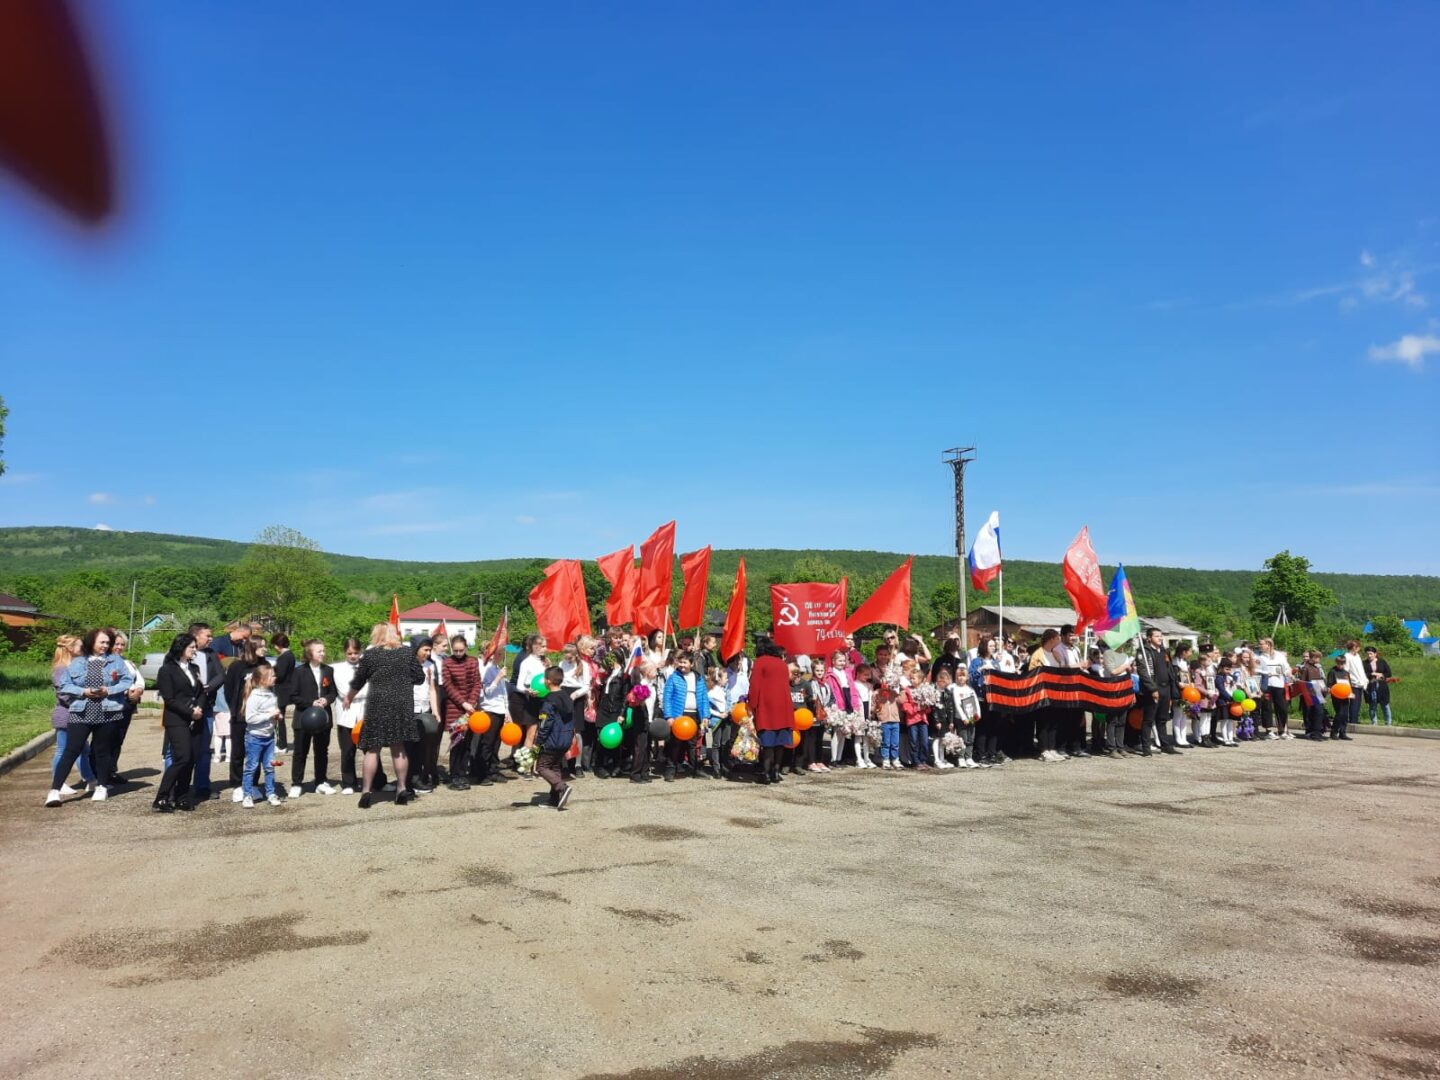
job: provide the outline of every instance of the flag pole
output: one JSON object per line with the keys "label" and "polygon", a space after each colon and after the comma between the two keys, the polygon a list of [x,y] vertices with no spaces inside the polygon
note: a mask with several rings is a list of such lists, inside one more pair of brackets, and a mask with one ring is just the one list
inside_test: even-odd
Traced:
{"label": "flag pole", "polygon": [[1001,651],[1004,652],[1004,635],[1003,631],[1004,615],[1003,568],[1003,561],[998,575],[999,581],[999,609],[998,632],[998,644]]}

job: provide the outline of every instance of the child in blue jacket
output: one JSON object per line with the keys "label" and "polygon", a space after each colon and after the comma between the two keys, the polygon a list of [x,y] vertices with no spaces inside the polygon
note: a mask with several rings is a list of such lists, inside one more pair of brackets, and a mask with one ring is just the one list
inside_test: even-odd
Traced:
{"label": "child in blue jacket", "polygon": [[566,756],[572,746],[575,734],[572,702],[569,695],[561,692],[564,674],[559,666],[550,666],[544,670],[544,681],[548,691],[540,706],[536,743],[540,749],[535,772],[551,786],[549,805],[563,810],[571,792],[570,786],[564,782],[563,773]]}

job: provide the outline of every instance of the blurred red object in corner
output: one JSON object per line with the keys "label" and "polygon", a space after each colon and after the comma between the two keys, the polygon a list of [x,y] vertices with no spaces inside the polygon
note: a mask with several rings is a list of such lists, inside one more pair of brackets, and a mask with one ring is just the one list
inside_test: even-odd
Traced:
{"label": "blurred red object in corner", "polygon": [[101,223],[113,213],[115,197],[112,156],[94,76],[68,3],[64,0],[0,0],[0,164],[7,165],[25,182],[74,217],[91,224]]}

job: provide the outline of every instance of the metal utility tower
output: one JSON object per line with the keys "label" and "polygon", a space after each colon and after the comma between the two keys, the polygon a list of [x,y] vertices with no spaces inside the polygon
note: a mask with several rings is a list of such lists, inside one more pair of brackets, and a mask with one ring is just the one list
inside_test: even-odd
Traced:
{"label": "metal utility tower", "polygon": [[966,547],[964,479],[965,466],[976,459],[976,447],[951,448],[943,452],[943,461],[952,467],[954,478],[955,504],[955,540],[958,606],[962,644],[968,645],[966,572],[965,571]]}

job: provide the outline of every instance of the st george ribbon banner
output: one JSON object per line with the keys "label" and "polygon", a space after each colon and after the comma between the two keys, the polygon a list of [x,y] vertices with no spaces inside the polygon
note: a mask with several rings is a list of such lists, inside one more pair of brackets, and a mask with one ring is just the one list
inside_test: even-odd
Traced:
{"label": "st george ribbon banner", "polygon": [[1075,668],[1040,667],[1031,671],[1013,674],[986,671],[986,699],[990,710],[1001,714],[1018,715],[1044,708],[1074,709],[1113,714],[1125,713],[1135,705],[1135,695],[1130,675],[1100,676]]}
{"label": "st george ribbon banner", "polygon": [[789,655],[827,656],[844,643],[843,623],[846,613],[847,582],[843,580],[839,584],[819,583],[776,584],[771,586],[773,640]]}

